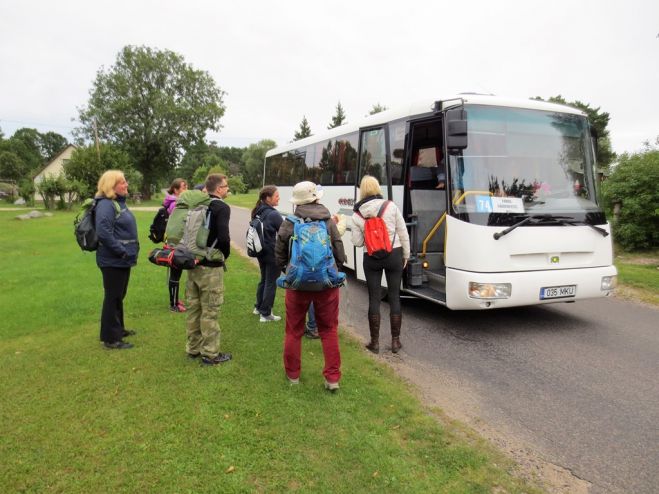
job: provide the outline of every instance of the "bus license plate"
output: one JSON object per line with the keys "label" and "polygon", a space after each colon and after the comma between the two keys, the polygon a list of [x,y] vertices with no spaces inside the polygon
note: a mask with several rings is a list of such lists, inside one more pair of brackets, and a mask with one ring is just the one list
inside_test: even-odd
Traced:
{"label": "bus license plate", "polygon": [[540,300],[548,299],[561,298],[566,298],[575,297],[576,293],[576,285],[564,285],[566,286],[543,287],[540,291]]}

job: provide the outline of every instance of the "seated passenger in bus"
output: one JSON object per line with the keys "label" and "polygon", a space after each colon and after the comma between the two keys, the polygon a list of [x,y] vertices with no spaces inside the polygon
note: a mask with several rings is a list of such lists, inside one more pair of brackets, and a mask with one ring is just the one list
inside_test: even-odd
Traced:
{"label": "seated passenger in bus", "polygon": [[410,187],[414,189],[440,189],[442,190],[446,188],[446,172],[442,153],[440,147],[430,147],[416,150],[413,154],[413,164],[410,174]]}

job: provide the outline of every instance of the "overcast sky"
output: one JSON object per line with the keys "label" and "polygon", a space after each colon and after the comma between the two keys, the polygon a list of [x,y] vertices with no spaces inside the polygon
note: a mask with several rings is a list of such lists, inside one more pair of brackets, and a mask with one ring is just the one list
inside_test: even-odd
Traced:
{"label": "overcast sky", "polygon": [[470,91],[517,97],[562,95],[568,100],[579,100],[610,113],[610,131],[614,152],[635,151],[659,134],[659,0],[469,1],[301,1],[188,1],[0,0],[0,127],[7,138],[20,127],[33,127],[43,132],[53,130],[67,137],[76,124],[77,108],[85,105],[98,68],[112,66],[121,47],[131,44],[175,51],[196,69],[207,70],[226,93],[222,132],[208,135],[220,145],[244,146],[264,138],[272,138],[280,145],[290,142],[305,114],[314,134],[325,130],[340,100],[350,122],[365,116],[376,102],[391,107],[426,99],[430,102],[456,93]]}

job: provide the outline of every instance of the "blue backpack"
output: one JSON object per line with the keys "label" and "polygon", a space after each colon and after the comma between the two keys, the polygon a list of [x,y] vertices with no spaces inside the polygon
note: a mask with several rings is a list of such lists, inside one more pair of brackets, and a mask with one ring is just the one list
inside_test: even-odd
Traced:
{"label": "blue backpack", "polygon": [[289,245],[289,263],[285,273],[277,279],[277,285],[282,288],[309,291],[320,291],[328,288],[341,287],[345,282],[345,273],[338,271],[331,248],[331,239],[325,221],[319,221],[303,220],[295,216],[290,215],[285,218],[295,226]]}

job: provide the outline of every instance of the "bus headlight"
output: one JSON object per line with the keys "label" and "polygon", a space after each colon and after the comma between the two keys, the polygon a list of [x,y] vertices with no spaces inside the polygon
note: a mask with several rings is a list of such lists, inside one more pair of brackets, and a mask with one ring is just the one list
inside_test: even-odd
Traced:
{"label": "bus headlight", "polygon": [[512,285],[509,283],[485,283],[469,282],[469,295],[471,298],[486,299],[501,299],[510,298],[512,289]]}
{"label": "bus headlight", "polygon": [[601,282],[601,289],[602,291],[606,291],[611,290],[617,287],[617,276],[613,275],[615,276],[606,276],[602,277]]}

